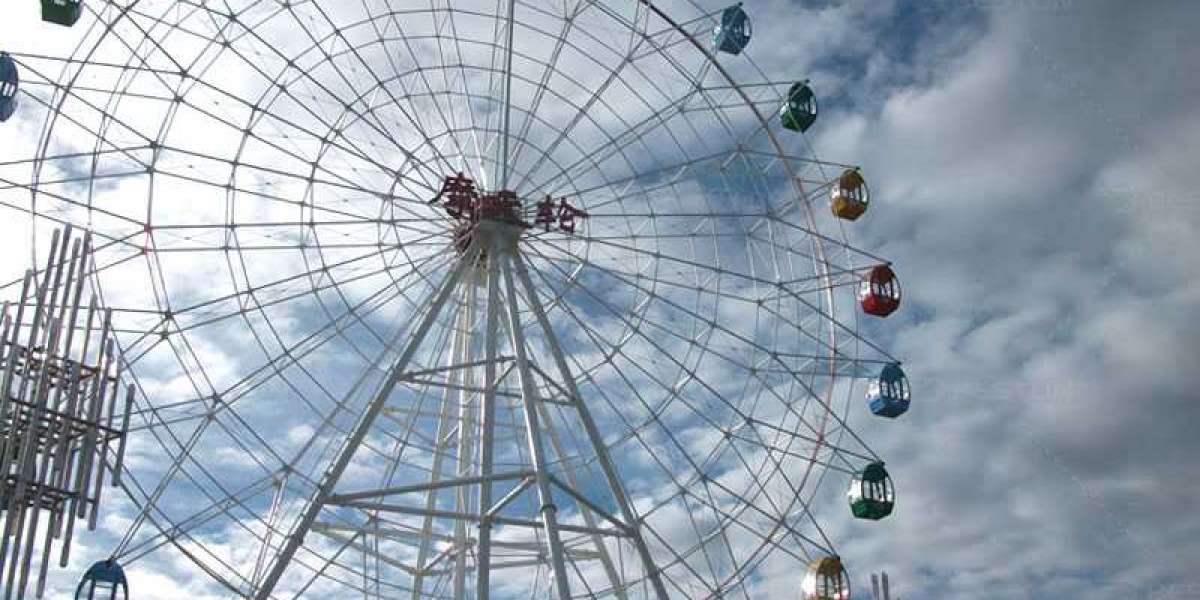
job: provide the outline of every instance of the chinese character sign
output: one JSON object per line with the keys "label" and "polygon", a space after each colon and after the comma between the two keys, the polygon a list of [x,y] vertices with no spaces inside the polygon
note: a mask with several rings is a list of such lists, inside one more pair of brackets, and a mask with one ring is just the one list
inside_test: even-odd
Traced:
{"label": "chinese character sign", "polygon": [[535,218],[532,225],[522,220],[519,215],[523,205],[514,192],[506,190],[482,195],[476,188],[474,181],[461,173],[446,177],[440,191],[429,203],[439,203],[453,219],[466,222],[467,227],[481,219],[490,219],[506,221],[526,228],[541,227],[546,233],[553,229],[569,234],[574,234],[578,225],[578,220],[588,218],[588,213],[569,204],[565,197],[556,200],[548,196],[536,204]]}
{"label": "chinese character sign", "polygon": [[534,226],[543,228],[543,231],[549,232],[552,227],[569,234],[574,234],[577,225],[576,219],[582,219],[588,216],[586,212],[569,204],[565,198],[560,198],[557,203],[548,195],[544,200],[538,203]]}
{"label": "chinese character sign", "polygon": [[442,201],[442,205],[450,216],[456,219],[474,220],[476,205],[478,201],[478,195],[474,186],[474,181],[466,177],[461,172],[454,176],[446,177],[441,190],[430,203]]}

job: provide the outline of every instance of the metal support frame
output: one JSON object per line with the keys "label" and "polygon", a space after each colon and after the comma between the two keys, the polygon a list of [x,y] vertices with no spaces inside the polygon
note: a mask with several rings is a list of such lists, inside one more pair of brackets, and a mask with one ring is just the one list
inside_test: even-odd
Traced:
{"label": "metal support frame", "polygon": [[[133,386],[121,391],[122,360],[116,354],[111,311],[99,309],[94,295],[83,308],[84,285],[92,267],[90,234],[75,240],[71,227],[54,232],[45,269],[37,274],[27,270],[15,317],[9,314],[10,303],[4,303],[0,336],[0,363],[3,371],[0,395],[0,578],[4,600],[25,599],[33,570],[37,566],[36,595],[41,598],[45,590],[54,540],[61,539],[60,566],[68,564],[76,520],[86,518],[89,531],[96,528],[106,472],[117,485],[125,453],[126,432],[133,401]],[[124,395],[123,417],[118,416],[120,396]]]}
{"label": "metal support frame", "polygon": [[583,402],[560,345],[534,287],[526,266],[518,254],[512,257],[517,266],[516,271],[526,295],[527,303],[533,312],[549,346],[562,381],[575,400],[575,405],[608,484],[619,506],[644,568],[659,600],[666,600],[668,595],[662,579],[638,526],[638,518],[631,505],[597,427],[585,403]]}
{"label": "metal support frame", "polygon": [[[413,577],[410,597],[414,600],[424,597],[430,575],[450,573],[453,598],[467,598],[467,573],[475,572],[474,598],[489,599],[494,570],[547,564],[553,577],[554,598],[572,598],[570,561],[599,560],[617,598],[625,600],[628,589],[604,540],[614,538],[631,540],[656,599],[669,597],[602,437],[582,398],[518,248],[519,229],[501,222],[483,222],[473,244],[434,294],[429,308],[326,473],[255,592],[257,600],[268,599],[324,507],[354,508],[368,513],[418,516],[420,525],[404,535],[417,549],[415,562],[401,569]],[[461,292],[461,309],[455,317],[445,365],[418,372],[445,374],[440,410],[426,415],[437,420],[437,434],[429,440],[436,451],[425,482],[335,494],[335,488],[397,384],[409,381],[408,366],[456,289]],[[612,515],[577,489],[580,477],[569,460],[548,406],[576,411],[619,513]],[[519,469],[496,470],[497,399],[502,396],[518,401],[523,428],[515,433],[525,441],[529,464]],[[532,355],[521,320],[522,303],[536,318],[536,329],[548,344],[558,380],[551,380]],[[316,527],[319,531],[355,533],[337,539],[365,553],[371,545],[355,536],[380,534],[377,520],[373,526],[339,528],[331,524]],[[497,524],[541,531],[541,544],[495,541],[492,533]],[[536,493],[537,514],[532,519],[503,514],[508,506],[526,493]],[[576,504],[584,525],[560,523],[555,495]],[[587,536],[595,549],[566,548],[564,533]],[[515,395],[499,391],[508,372],[516,372],[521,392]],[[528,560],[520,556],[496,561],[495,548],[532,553]],[[438,507],[438,493],[455,489],[454,508]],[[423,494],[418,505],[389,502],[387,498]],[[539,387],[544,383],[565,398],[543,398]],[[518,482],[498,499],[495,484],[503,482]],[[502,322],[511,354],[500,354]],[[452,530],[436,530],[435,520],[452,521]],[[453,543],[436,554],[433,545],[437,539]],[[482,387],[471,383],[477,369],[482,371]],[[446,459],[454,459],[453,475],[446,477]],[[498,364],[511,361],[511,369],[498,373]],[[473,309],[483,307],[481,329]],[[481,340],[482,359],[473,354]],[[474,541],[468,529],[476,527]]]}
{"label": "metal support frame", "polygon": [[335,486],[374,423],[384,405],[413,357],[467,268],[476,260],[480,253],[479,248],[471,248],[448,276],[433,299],[425,316],[414,332],[410,341],[392,367],[330,467],[326,472],[311,500],[288,536],[284,547],[272,562],[266,576],[255,592],[255,600],[265,600],[269,597],[332,493]]}

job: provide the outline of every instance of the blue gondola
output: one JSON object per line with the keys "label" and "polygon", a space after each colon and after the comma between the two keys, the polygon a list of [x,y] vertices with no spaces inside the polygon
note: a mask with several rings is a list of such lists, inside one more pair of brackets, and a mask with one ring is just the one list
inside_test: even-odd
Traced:
{"label": "blue gondola", "polygon": [[128,584],[123,570],[114,560],[104,560],[96,563],[86,572],[77,589],[75,600],[128,600]]}
{"label": "blue gondola", "polygon": [[6,121],[15,113],[17,106],[17,95],[19,88],[19,76],[16,64],[9,54],[0,51],[0,122]]}
{"label": "blue gondola", "polygon": [[42,18],[44,21],[69,27],[74,25],[79,19],[81,15],[83,7],[83,0],[41,0]]}
{"label": "blue gondola", "polygon": [[713,34],[714,44],[719,51],[737,55],[747,46],[751,38],[751,23],[748,16],[739,3],[723,10],[720,23],[714,27]]}
{"label": "blue gondola", "polygon": [[869,385],[866,397],[871,411],[877,415],[892,418],[899,416],[908,410],[911,398],[911,394],[909,384],[903,371],[898,364],[888,364],[882,370],[879,377]]}

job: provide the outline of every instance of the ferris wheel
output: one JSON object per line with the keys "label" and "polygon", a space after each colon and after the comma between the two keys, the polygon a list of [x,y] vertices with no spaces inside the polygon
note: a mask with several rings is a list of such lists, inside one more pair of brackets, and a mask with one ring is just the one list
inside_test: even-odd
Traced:
{"label": "ferris wheel", "polygon": [[[896,498],[883,461],[849,425],[857,418],[900,416],[911,395],[898,361],[864,335],[863,321],[896,311],[900,288],[889,262],[851,244],[852,224],[872,205],[865,177],[855,166],[817,158],[806,133],[818,124],[818,88],[800,73],[765,74],[752,60],[752,6],[627,0],[543,2],[240,0],[42,0],[45,18],[79,32],[78,48],[70,58],[15,52],[0,54],[0,137],[39,130],[35,155],[0,164],[0,202],[31,216],[36,264],[25,289],[42,290],[67,256],[67,233],[46,258],[45,239],[63,225],[89,233],[74,269],[107,311],[131,405],[119,431],[123,443],[83,446],[120,475],[123,533],[91,569],[49,592],[84,598],[138,597],[136,570],[158,556],[185,557],[216,598],[770,598],[848,599],[850,579],[824,526],[829,519],[887,517]],[[25,582],[34,560],[0,560],[0,580]],[[4,494],[6,532],[25,513],[15,488]],[[7,348],[24,348],[17,334],[39,307],[4,328]],[[828,485],[849,487],[849,506],[822,501]],[[2,466],[19,481],[21,461],[4,457]],[[19,432],[23,417],[0,414]]]}

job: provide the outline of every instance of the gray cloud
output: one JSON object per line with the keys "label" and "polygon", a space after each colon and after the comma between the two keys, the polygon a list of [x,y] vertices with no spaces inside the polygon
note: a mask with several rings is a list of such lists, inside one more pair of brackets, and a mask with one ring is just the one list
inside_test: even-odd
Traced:
{"label": "gray cloud", "polygon": [[888,568],[904,597],[1002,598],[1065,597],[1118,598],[1139,590],[1153,597],[1191,597],[1196,587],[1197,519],[1186,511],[1200,486],[1189,459],[1195,451],[1197,376],[1187,365],[1197,349],[1195,235],[1200,216],[1193,149],[1200,117],[1194,106],[1196,79],[1181,76],[1200,56],[1188,32],[1198,21],[1197,8],[1176,3],[976,2],[987,14],[986,32],[949,59],[939,48],[960,43],[955,34],[924,30],[916,58],[943,57],[930,84],[891,89],[873,113],[839,116],[844,129],[826,121],[827,145],[841,155],[861,157],[881,200],[861,228],[870,247],[895,260],[908,292],[908,311],[888,324],[897,356],[905,356],[918,393],[913,412],[897,423],[863,424],[897,479],[903,508],[883,527],[844,526],[843,551],[865,582],[865,570]]}

